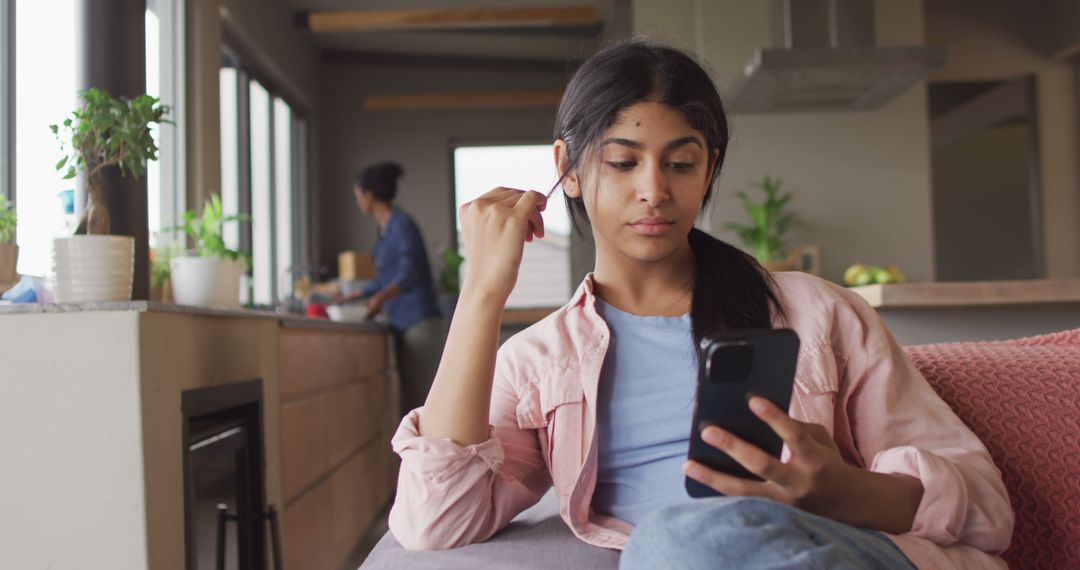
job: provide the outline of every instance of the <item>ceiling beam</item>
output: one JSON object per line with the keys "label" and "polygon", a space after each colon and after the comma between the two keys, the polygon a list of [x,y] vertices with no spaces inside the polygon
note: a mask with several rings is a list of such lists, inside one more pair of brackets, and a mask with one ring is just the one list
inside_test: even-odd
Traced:
{"label": "ceiling beam", "polygon": [[329,50],[322,53],[322,61],[337,64],[401,67],[427,67],[476,69],[498,71],[553,73],[567,75],[575,69],[578,62],[574,60],[560,59],[546,59],[449,55],[414,54],[387,52],[376,52],[352,50]]}
{"label": "ceiling beam", "polygon": [[384,31],[391,30],[446,29],[527,28],[561,26],[594,26],[599,23],[597,8],[592,5],[566,5],[560,6],[525,8],[420,9],[414,10],[366,10],[314,11],[306,14],[306,26],[316,33]]}
{"label": "ceiling beam", "polygon": [[562,91],[526,91],[522,92],[445,93],[413,94],[368,96],[363,99],[363,106],[365,111],[393,111],[416,110],[453,109],[527,108],[557,107],[562,95]]}

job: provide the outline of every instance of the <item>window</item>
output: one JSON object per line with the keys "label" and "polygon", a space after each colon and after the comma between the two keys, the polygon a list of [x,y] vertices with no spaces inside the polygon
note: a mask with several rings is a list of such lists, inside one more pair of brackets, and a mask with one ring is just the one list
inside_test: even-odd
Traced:
{"label": "window", "polygon": [[274,135],[273,140],[274,185],[275,235],[277,293],[279,299],[286,298],[293,293],[294,223],[294,197],[293,156],[292,143],[294,138],[292,116],[292,110],[284,100],[275,97],[273,108]]}
{"label": "window", "polygon": [[179,213],[185,209],[184,128],[183,86],[184,82],[183,39],[183,0],[148,0],[146,15],[146,93],[159,99],[170,108],[169,118],[173,125],[152,125],[152,134],[159,149],[158,159],[147,164],[148,214],[148,227],[151,247],[179,239],[174,233],[160,231],[179,224]]}
{"label": "window", "polygon": [[[48,125],[61,122],[74,108],[77,102],[77,0],[57,0],[49,2],[34,0],[20,0],[15,3],[15,137],[15,189],[16,210],[19,220],[16,239],[20,247],[18,273],[43,276],[50,272],[52,239],[63,235],[64,214],[58,193],[75,185],[73,180],[64,181],[54,167],[61,154]],[[41,72],[42,61],[48,62],[47,72]]]}
{"label": "window", "polygon": [[231,225],[225,238],[229,246],[243,250],[251,256],[250,300],[255,304],[269,305],[292,296],[294,271],[304,249],[303,236],[306,230],[303,221],[305,206],[303,179],[306,174],[305,123],[288,101],[274,91],[270,84],[243,66],[239,57],[227,50],[220,73],[222,170],[222,201],[226,214],[247,214],[251,216],[251,224]]}
{"label": "window", "polygon": [[[547,192],[555,185],[557,178],[550,144],[537,145],[491,146],[462,146],[454,149],[455,213],[461,205],[499,186],[503,186]],[[566,302],[571,294],[569,245],[571,225],[561,193],[555,192],[552,196],[543,215],[545,224],[545,238],[526,244],[518,280],[507,302],[507,308],[545,307],[560,306]],[[460,243],[460,219],[457,228]],[[467,263],[468,253],[462,251]]]}
{"label": "window", "polygon": [[[78,103],[78,52],[80,0],[57,0],[46,2],[28,0],[8,1],[4,7],[14,6],[15,25],[4,28],[14,32],[14,101],[16,121],[14,127],[14,194],[19,221],[17,238],[20,248],[18,272],[42,277],[51,271],[51,240],[70,231],[70,220],[66,220],[58,193],[75,187],[75,180],[64,180],[54,167],[61,155],[55,138],[48,127],[65,119]],[[170,118],[177,126],[155,127],[153,133],[160,148],[159,161],[148,163],[148,224],[153,244],[161,227],[175,225],[176,213],[182,206],[182,197],[177,189],[183,187],[181,130],[182,120],[182,61],[178,60],[182,52],[178,25],[182,11],[181,0],[148,0],[146,16],[146,90],[172,108]],[[48,62],[47,72],[41,72],[42,61]],[[9,85],[4,93],[12,93]]]}
{"label": "window", "polygon": [[249,111],[251,152],[250,156],[251,178],[251,208],[253,301],[259,304],[270,304],[274,302],[273,289],[273,239],[272,184],[270,95],[268,91],[257,81],[251,80],[249,84]]}

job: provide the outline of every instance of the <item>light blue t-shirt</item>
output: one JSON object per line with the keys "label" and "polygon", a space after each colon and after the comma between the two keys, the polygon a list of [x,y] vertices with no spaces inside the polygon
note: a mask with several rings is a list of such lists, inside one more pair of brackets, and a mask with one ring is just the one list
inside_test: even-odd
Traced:
{"label": "light blue t-shirt", "polygon": [[600,375],[597,407],[598,419],[598,478],[592,505],[597,513],[618,518],[635,525],[656,508],[689,498],[685,490],[682,467],[687,457],[697,377],[697,363],[689,313],[679,317],[639,316],[620,310],[597,299],[596,308],[609,327],[611,340]]}

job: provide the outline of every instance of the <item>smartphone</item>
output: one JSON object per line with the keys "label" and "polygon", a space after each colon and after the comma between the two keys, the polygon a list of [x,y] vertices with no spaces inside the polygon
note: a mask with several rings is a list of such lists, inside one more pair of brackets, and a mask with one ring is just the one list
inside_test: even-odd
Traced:
{"label": "smartphone", "polygon": [[[786,412],[789,408],[799,348],[799,336],[791,329],[768,329],[710,336],[704,340],[699,367],[699,374],[688,457],[715,470],[748,479],[761,480],[725,453],[701,440],[701,431],[709,425],[715,425],[778,458],[783,448],[783,440],[748,408],[748,399],[754,395],[765,397]],[[685,486],[689,495],[696,498],[721,495],[718,492],[690,478],[686,478]]]}

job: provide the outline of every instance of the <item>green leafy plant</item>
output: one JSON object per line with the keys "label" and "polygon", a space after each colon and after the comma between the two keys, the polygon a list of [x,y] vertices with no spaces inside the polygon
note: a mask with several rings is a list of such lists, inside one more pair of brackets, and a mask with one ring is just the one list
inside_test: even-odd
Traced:
{"label": "green leafy plant", "polygon": [[221,199],[218,195],[211,195],[204,204],[201,215],[197,214],[193,211],[186,211],[183,215],[183,224],[170,229],[174,231],[181,231],[191,238],[200,257],[217,257],[227,259],[244,259],[250,268],[250,261],[244,253],[228,248],[225,243],[223,230],[226,223],[244,221],[250,221],[250,216],[242,215],[224,215]]}
{"label": "green leafy plant", "polygon": [[0,243],[14,243],[17,219],[16,212],[11,203],[4,195],[0,194]]}
{"label": "green leafy plant", "polygon": [[781,179],[767,176],[759,183],[751,183],[753,187],[760,189],[765,192],[765,200],[756,203],[745,191],[736,193],[750,219],[750,224],[729,223],[724,226],[738,235],[748,250],[761,262],[775,261],[784,259],[786,254],[783,240],[784,236],[796,218],[795,214],[784,210],[794,195],[789,192],[781,192]]}
{"label": "green leafy plant", "polygon": [[59,124],[49,125],[61,146],[63,156],[56,165],[56,170],[65,172],[64,179],[72,179],[80,171],[84,172],[87,190],[87,204],[79,226],[89,234],[108,234],[110,230],[110,216],[103,199],[103,176],[107,168],[118,166],[123,177],[130,173],[136,180],[145,173],[147,160],[156,160],[158,149],[149,130],[152,124],[171,123],[165,119],[170,107],[160,104],[159,99],[144,94],[133,99],[115,98],[103,90],[91,88],[78,92],[83,104]]}
{"label": "green leafy plant", "polygon": [[181,250],[179,245],[174,243],[167,246],[159,246],[151,251],[151,287],[155,289],[164,285],[169,279],[171,275],[171,259],[181,254]]}
{"label": "green leafy plant", "polygon": [[440,284],[445,291],[450,294],[455,295],[459,294],[460,288],[460,268],[465,258],[456,250],[448,247],[442,250],[442,256],[444,265],[440,273]]}

